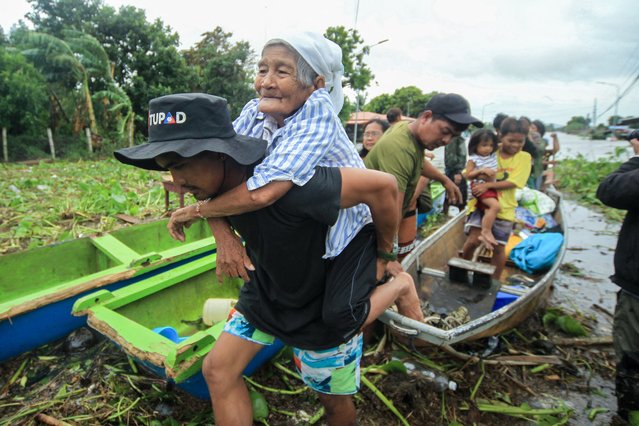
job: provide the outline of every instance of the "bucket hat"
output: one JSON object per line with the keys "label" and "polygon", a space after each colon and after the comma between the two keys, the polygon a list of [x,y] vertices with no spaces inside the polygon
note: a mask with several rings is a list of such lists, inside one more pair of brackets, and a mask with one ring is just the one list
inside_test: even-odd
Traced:
{"label": "bucket hat", "polygon": [[470,114],[470,106],[467,100],[459,94],[451,93],[441,93],[432,97],[426,105],[425,110],[429,110],[433,113],[440,114],[452,122],[467,125],[471,124],[477,127],[483,127],[483,122]]}
{"label": "bucket hat", "polygon": [[114,151],[114,157],[123,163],[149,170],[167,170],[156,163],[155,158],[162,154],[175,153],[184,158],[189,158],[206,151],[226,154],[242,165],[250,165],[261,159],[266,153],[267,141],[237,134],[232,125],[226,99],[212,95],[200,93],[185,93],[168,95],[153,99],[149,102],[148,133],[148,143]]}

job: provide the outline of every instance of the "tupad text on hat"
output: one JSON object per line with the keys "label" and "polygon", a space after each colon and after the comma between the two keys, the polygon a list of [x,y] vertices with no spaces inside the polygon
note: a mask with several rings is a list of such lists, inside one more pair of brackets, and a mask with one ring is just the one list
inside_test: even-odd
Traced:
{"label": "tupad text on hat", "polygon": [[180,111],[176,111],[174,117],[170,112],[166,112],[149,113],[149,126],[159,125],[164,124],[180,124],[186,122],[186,114]]}

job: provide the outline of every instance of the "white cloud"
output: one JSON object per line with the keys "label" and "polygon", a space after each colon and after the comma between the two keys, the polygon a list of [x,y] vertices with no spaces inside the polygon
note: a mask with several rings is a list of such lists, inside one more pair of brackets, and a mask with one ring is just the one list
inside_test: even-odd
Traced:
{"label": "white cloud", "polygon": [[[369,45],[388,38],[387,43],[372,48],[367,61],[375,75],[375,84],[368,90],[368,99],[412,84],[426,92],[434,90],[459,92],[468,98],[477,116],[483,112],[486,121],[500,111],[563,124],[572,116],[591,114],[596,97],[601,111],[614,101],[616,88],[594,83],[604,81],[619,85],[622,91],[639,72],[639,45],[635,30],[639,19],[639,8],[634,0],[539,0],[533,1],[485,0],[481,1],[465,0],[326,0],[320,3],[289,0],[215,2],[200,0],[167,1],[163,0],[104,0],[109,5],[131,4],[146,10],[148,19],[159,18],[179,33],[184,48],[198,41],[202,33],[218,26],[233,34],[234,41],[247,40],[258,53],[264,42],[282,30],[309,30],[322,32],[329,26],[355,27]],[[6,30],[30,9],[26,0],[13,0],[4,4],[0,24]],[[639,89],[635,88],[619,104],[620,115],[639,115]]]}

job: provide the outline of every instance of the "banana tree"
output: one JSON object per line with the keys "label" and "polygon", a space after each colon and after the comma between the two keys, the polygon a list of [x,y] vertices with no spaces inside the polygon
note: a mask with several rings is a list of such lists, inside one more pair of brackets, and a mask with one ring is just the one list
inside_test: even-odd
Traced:
{"label": "banana tree", "polygon": [[48,34],[36,32],[30,32],[25,39],[25,43],[28,48],[23,50],[23,54],[32,60],[36,67],[40,69],[49,83],[55,83],[61,78],[66,79],[70,75],[79,85],[88,115],[89,127],[92,133],[97,134],[98,130],[89,83],[91,78],[110,78],[110,67],[108,57],[99,42],[93,36],[75,31],[66,32],[64,40]]}

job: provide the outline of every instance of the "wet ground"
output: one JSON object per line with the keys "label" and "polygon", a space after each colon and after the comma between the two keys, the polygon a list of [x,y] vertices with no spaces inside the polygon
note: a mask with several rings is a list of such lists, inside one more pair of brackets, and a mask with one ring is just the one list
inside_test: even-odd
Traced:
{"label": "wet ground", "polygon": [[[567,250],[563,263],[564,267],[557,274],[550,303],[594,317],[596,326],[593,330],[594,335],[603,336],[612,335],[612,315],[615,306],[617,287],[607,278],[612,274],[614,250],[620,225],[607,223],[601,214],[567,199],[564,204],[564,213],[568,223]],[[588,393],[564,390],[551,395],[566,401],[575,410],[571,418],[571,425],[609,425],[616,408],[616,399],[614,395],[614,381],[594,373],[586,384],[594,390]],[[587,410],[597,407],[607,408],[609,412],[598,415],[593,423],[587,419]],[[611,351],[612,347],[592,347],[590,351]]]}
{"label": "wet ground", "polygon": [[[0,366],[0,424],[36,424],[32,416],[25,415],[19,421],[3,422],[20,410],[31,409],[48,413],[76,424],[203,424],[210,422],[209,406],[177,391],[165,392],[165,384],[143,373],[132,372],[132,366],[114,346],[109,344],[95,347],[101,353],[93,359],[88,355],[68,367],[69,359],[54,346],[18,358]],[[548,375],[530,374],[531,367],[506,367],[486,366],[486,377],[479,388],[478,397],[495,399],[498,392],[511,396],[515,406],[525,402],[535,408],[556,407],[559,401],[573,409],[568,425],[610,425],[616,408],[610,345],[586,347],[560,348],[558,356],[571,361],[579,371],[577,375],[554,367]],[[590,319],[587,323],[595,336],[610,336],[617,288],[607,279],[613,269],[613,258],[619,224],[610,224],[596,211],[565,199],[564,214],[568,227],[568,246],[562,270],[557,274],[550,304],[563,307],[572,312],[579,312]],[[400,376],[388,376],[377,385],[409,419],[410,425],[449,424],[454,419],[465,425],[515,425],[531,423],[501,414],[479,413],[469,397],[483,373],[483,367],[458,361],[459,367],[453,368],[452,377],[460,386],[456,392],[447,392],[445,401],[439,393],[422,390],[419,385]],[[397,419],[367,390],[363,389],[358,400],[361,425],[398,424]],[[597,156],[612,152],[618,143],[603,142],[592,144],[577,138],[560,135],[563,153],[568,156],[579,154]],[[272,407],[290,411],[301,409],[313,414],[318,408],[317,400],[309,397],[277,396],[266,394]],[[6,382],[7,376],[13,376],[28,357],[27,371],[34,366],[43,370],[25,373],[25,384],[18,380],[10,387]],[[60,399],[60,388],[74,390],[68,404],[46,408],[37,404],[52,403]],[[540,314],[526,322],[530,328],[520,331],[530,337],[540,330]],[[263,384],[269,384],[278,376],[266,369],[255,378]],[[451,357],[440,351],[428,353],[441,363],[454,363]],[[270,424],[298,424],[284,416],[273,414]],[[513,348],[523,351],[529,350],[512,334],[504,338],[514,343]],[[590,421],[587,414],[594,408],[608,409]],[[98,404],[90,402],[99,395]],[[120,410],[127,414],[114,417]],[[176,423],[168,422],[168,418],[177,419]],[[274,383],[273,387],[282,387],[281,383]],[[560,380],[545,377],[558,376]]]}

